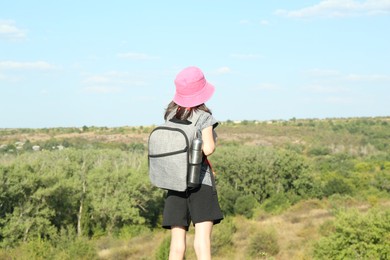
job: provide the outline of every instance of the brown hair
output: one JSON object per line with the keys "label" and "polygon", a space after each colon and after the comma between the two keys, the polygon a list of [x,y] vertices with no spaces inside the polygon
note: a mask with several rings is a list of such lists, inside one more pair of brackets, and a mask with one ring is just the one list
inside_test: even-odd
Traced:
{"label": "brown hair", "polygon": [[209,113],[212,114],[211,110],[207,107],[204,103],[194,107],[188,108],[182,107],[178,105],[173,101],[169,103],[165,111],[164,119],[167,120],[169,115],[173,112],[176,111],[175,115],[173,116],[177,119],[182,120],[186,120],[191,116],[192,116],[193,111],[201,110]]}

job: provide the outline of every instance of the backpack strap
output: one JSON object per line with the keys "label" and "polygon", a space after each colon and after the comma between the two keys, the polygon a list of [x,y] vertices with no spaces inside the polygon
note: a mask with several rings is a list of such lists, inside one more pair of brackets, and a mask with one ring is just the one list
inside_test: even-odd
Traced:
{"label": "backpack strap", "polygon": [[193,120],[191,121],[195,121],[194,126],[196,128],[195,137],[201,137],[202,135],[200,127],[198,127],[199,119],[200,121],[201,113],[199,112],[194,112],[191,119]]}
{"label": "backpack strap", "polygon": [[166,121],[169,121],[173,123],[176,123],[191,126],[189,125],[193,125],[195,128],[196,129],[194,138],[195,137],[201,137],[201,130],[199,126],[198,128],[198,124],[200,120],[202,113],[201,111],[193,111],[191,118],[184,120],[182,120],[175,118],[175,112],[172,112],[168,117]]}

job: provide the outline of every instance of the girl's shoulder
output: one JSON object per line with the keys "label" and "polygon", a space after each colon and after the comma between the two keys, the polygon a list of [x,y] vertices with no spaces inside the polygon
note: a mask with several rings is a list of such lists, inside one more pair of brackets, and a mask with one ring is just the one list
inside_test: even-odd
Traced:
{"label": "girl's shoulder", "polygon": [[214,126],[214,128],[218,125],[218,121],[215,119],[213,115],[208,112],[201,110],[196,111],[199,115],[198,125],[202,126],[199,128],[203,129],[206,128],[210,126]]}

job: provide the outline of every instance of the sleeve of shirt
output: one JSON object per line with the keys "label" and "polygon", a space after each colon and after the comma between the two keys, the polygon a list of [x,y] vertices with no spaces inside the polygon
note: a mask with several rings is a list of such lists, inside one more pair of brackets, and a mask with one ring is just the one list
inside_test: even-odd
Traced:
{"label": "sleeve of shirt", "polygon": [[213,129],[217,127],[219,123],[218,122],[212,115],[208,113],[204,113],[203,117],[202,115],[201,126],[200,125],[201,130],[202,130],[210,126],[213,126]]}
{"label": "sleeve of shirt", "polygon": [[210,126],[213,126],[213,137],[215,142],[216,142],[218,137],[216,132],[215,129],[218,125],[219,124],[217,120],[210,114],[205,112],[201,119],[201,124],[200,126],[201,130],[202,130]]}

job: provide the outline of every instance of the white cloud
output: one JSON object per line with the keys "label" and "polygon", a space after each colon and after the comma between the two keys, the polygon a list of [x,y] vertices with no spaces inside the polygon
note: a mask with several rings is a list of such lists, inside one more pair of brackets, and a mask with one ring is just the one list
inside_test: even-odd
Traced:
{"label": "white cloud", "polygon": [[261,55],[255,54],[231,54],[230,57],[236,59],[247,60],[258,59],[262,57]]}
{"label": "white cloud", "polygon": [[0,74],[0,81],[15,82],[19,82],[23,80],[23,77],[19,75],[19,76],[4,74]]}
{"label": "white cloud", "polygon": [[220,74],[218,75],[225,74],[229,74],[233,71],[228,67],[220,67],[222,68],[218,68],[216,71],[216,74]]}
{"label": "white cloud", "polygon": [[271,23],[267,20],[261,20],[260,23],[261,25],[266,26],[270,24]]}
{"label": "white cloud", "polygon": [[150,55],[149,54],[141,53],[127,52],[129,53],[119,53],[117,56],[120,58],[135,60],[152,60],[159,59],[159,57]]}
{"label": "white cloud", "polygon": [[370,75],[354,74],[349,74],[344,77],[344,78],[349,81],[372,81],[370,82],[377,81],[390,81],[390,76],[386,75],[374,74]]}
{"label": "white cloud", "polygon": [[323,17],[338,17],[355,16],[378,15],[386,15],[390,14],[390,0],[368,0],[364,1],[348,0],[324,0],[319,3],[315,5],[296,10],[287,10],[281,9],[276,11],[275,14],[293,18],[300,18]]}
{"label": "white cloud", "polygon": [[85,77],[85,79],[81,81],[86,87],[83,89],[88,93],[104,93],[102,94],[111,93],[119,93],[124,92],[126,88],[133,87],[142,87],[148,84],[140,78],[127,72],[110,71],[105,73],[93,75],[89,75]]}
{"label": "white cloud", "polygon": [[101,76],[97,75],[95,76],[91,76],[87,78],[82,82],[87,84],[91,83],[92,84],[98,83],[98,84],[102,83],[106,84],[104,83],[109,83],[110,81],[111,80],[107,77],[105,76]]}
{"label": "white cloud", "polygon": [[27,62],[9,61],[1,61],[0,64],[0,69],[13,70],[11,69],[31,70],[49,70],[57,68],[54,65],[44,61]]}
{"label": "white cloud", "polygon": [[340,93],[347,92],[350,90],[344,87],[331,86],[321,85],[311,85],[304,88],[305,89],[309,91],[314,93],[325,94]]}
{"label": "white cloud", "polygon": [[15,26],[13,21],[0,21],[0,39],[2,38],[10,40],[21,40],[26,38],[26,34],[25,31]]}

